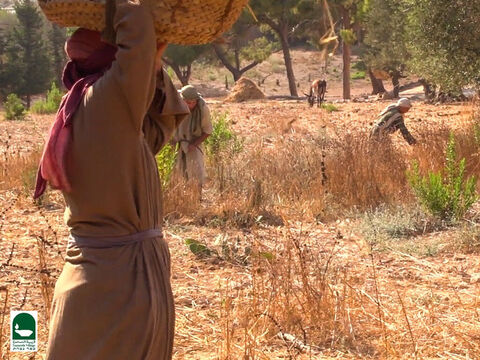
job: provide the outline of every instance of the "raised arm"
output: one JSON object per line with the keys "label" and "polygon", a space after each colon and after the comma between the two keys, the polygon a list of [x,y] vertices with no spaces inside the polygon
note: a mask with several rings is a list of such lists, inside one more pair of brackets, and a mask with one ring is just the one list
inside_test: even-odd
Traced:
{"label": "raised arm", "polygon": [[104,108],[111,106],[115,107],[116,112],[121,111],[129,118],[136,131],[140,131],[144,117],[153,99],[155,87],[155,65],[156,43],[153,14],[149,6],[126,0],[116,0],[116,11],[114,19],[114,26],[116,33],[116,42],[118,49],[115,60],[110,68],[101,79],[96,82],[89,96],[89,101],[100,101]]}

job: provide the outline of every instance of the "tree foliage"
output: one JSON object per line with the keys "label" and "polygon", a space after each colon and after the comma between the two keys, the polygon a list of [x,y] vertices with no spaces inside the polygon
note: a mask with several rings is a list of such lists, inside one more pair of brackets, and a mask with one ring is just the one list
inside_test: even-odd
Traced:
{"label": "tree foliage", "polygon": [[430,82],[441,86],[443,92],[456,92],[463,86],[470,84],[479,78],[480,72],[480,21],[480,2],[465,0],[404,0],[408,8],[408,23],[407,32],[408,48],[411,54],[409,66],[412,71]]}
{"label": "tree foliage", "polygon": [[43,39],[42,29],[43,25],[42,18],[32,0],[24,0],[15,4],[14,8],[18,19],[18,24],[9,32],[5,48],[5,64],[1,78],[3,83],[0,86],[3,91],[16,93],[27,98],[27,107],[29,107],[31,95],[38,94],[44,92],[48,87],[51,76],[50,60],[48,56],[48,52]]}
{"label": "tree foliage", "polygon": [[164,62],[172,68],[183,85],[188,85],[191,74],[191,70],[193,62],[198,59],[207,51],[207,47],[204,45],[187,46],[170,44],[167,48],[164,54],[163,58]]}
{"label": "tree foliage", "polygon": [[268,39],[261,33],[259,28],[248,13],[244,11],[237,22],[234,25],[231,30],[226,33],[223,37],[225,44],[213,43],[212,45],[217,56],[222,63],[232,74],[235,82],[247,71],[253,68],[270,56],[276,44]]}
{"label": "tree foliage", "polygon": [[272,29],[280,41],[283,52],[290,92],[293,97],[298,95],[292,61],[290,51],[290,41],[292,36],[314,22],[317,21],[321,13],[321,7],[319,2],[315,0],[285,0],[281,1],[261,0],[252,0],[250,4],[259,21]]}
{"label": "tree foliage", "polygon": [[67,37],[67,29],[60,27],[54,24],[52,24],[48,34],[49,42],[49,46],[52,62],[54,72],[54,76],[57,87],[62,87],[62,80],[61,80],[63,71],[66,61],[66,56],[64,48]]}
{"label": "tree foliage", "polygon": [[369,0],[330,0],[330,4],[333,5],[335,15],[341,23],[339,34],[342,41],[343,73],[343,99],[350,99],[351,93],[350,89],[351,73],[351,46],[358,40],[353,29],[361,27],[362,23],[364,19],[367,6]]}
{"label": "tree foliage", "polygon": [[366,35],[364,40],[366,47],[363,57],[370,69],[382,70],[390,74],[395,87],[394,94],[397,98],[399,92],[398,83],[399,78],[403,74],[409,55],[406,42],[406,37],[408,28],[405,4],[403,0],[370,0],[369,7],[365,15],[365,23]]}
{"label": "tree foliage", "polygon": [[405,39],[406,33],[406,21],[404,5],[401,0],[370,0],[370,6],[366,16],[365,28],[366,30],[366,36],[364,41],[367,46],[366,53],[364,57],[370,67],[374,69],[389,71],[402,69],[406,63],[408,56]]}

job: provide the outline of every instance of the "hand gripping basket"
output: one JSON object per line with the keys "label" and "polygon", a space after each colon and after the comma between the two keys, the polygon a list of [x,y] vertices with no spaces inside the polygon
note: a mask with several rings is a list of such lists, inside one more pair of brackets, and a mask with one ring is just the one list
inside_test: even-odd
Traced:
{"label": "hand gripping basket", "polygon": [[[155,0],[154,11],[157,38],[164,42],[179,44],[202,44],[210,42],[227,30],[234,24],[248,0]],[[68,27],[81,27],[101,31],[105,28],[105,0],[38,0],[39,5],[49,20],[61,26]]]}

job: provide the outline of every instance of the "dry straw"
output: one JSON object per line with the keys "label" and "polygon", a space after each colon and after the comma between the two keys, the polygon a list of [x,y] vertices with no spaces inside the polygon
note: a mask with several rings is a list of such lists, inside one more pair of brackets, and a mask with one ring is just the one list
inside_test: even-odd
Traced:
{"label": "dry straw", "polygon": [[[156,0],[154,7],[155,24],[158,39],[165,42],[180,44],[201,44],[210,42],[230,28],[237,19],[248,0]],[[39,0],[39,5],[49,20],[61,26],[77,26],[100,31],[105,28],[105,1],[101,0]]]}

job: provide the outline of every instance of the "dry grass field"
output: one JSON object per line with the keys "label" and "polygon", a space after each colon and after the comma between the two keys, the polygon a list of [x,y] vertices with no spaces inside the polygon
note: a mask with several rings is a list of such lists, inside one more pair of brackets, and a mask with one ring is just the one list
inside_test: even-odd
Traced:
{"label": "dry grass field", "polygon": [[[228,112],[233,131],[243,140],[243,149],[237,154],[227,154],[208,163],[209,180],[202,203],[180,182],[174,180],[166,191],[166,233],[173,259],[173,282],[177,315],[174,359],[480,359],[480,232],[477,207],[468,213],[466,220],[454,225],[439,223],[420,210],[405,180],[405,172],[415,158],[423,169],[436,169],[442,166],[444,149],[450,129],[457,134],[459,154],[467,158],[467,171],[473,175],[479,172],[478,147],[473,140],[474,108],[471,104],[434,106],[417,103],[407,117],[407,125],[419,140],[419,145],[409,148],[397,134],[390,144],[373,146],[366,138],[370,122],[386,103],[338,103],[335,111],[307,107],[303,102],[262,101],[228,105],[215,98],[209,103],[216,113]],[[48,310],[56,277],[60,274],[67,232],[63,222],[63,202],[58,193],[51,192],[41,204],[32,203],[30,196],[43,135],[53,118],[33,116],[22,122],[0,121],[0,235],[0,348],[3,359],[42,359],[47,335]],[[8,351],[9,309],[39,310],[40,352],[22,357]],[[201,243],[203,250],[194,254],[185,243],[188,238]]]}
{"label": "dry grass field", "polygon": [[[388,102],[335,102],[341,92],[337,58],[330,64],[328,101],[334,103],[327,109],[310,108],[303,101],[260,101],[235,104],[222,102],[225,73],[202,67],[195,69],[193,83],[201,87],[214,114],[227,114],[231,128],[243,145],[236,151],[227,150],[207,161],[208,181],[201,203],[187,185],[174,178],[165,191],[165,233],[172,255],[172,277],[176,306],[176,330],[174,359],[266,360],[273,359],[480,359],[480,206],[476,203],[461,222],[449,223],[431,217],[418,205],[405,177],[415,159],[422,171],[441,169],[449,132],[456,134],[458,156],[466,158],[466,174],[480,176],[480,149],[477,124],[480,120],[474,104],[427,105],[417,100],[405,120],[419,144],[410,148],[397,133],[388,144],[373,144],[367,139],[371,123]],[[54,285],[62,267],[67,231],[63,221],[64,199],[56,192],[49,192],[41,203],[33,203],[31,197],[40,148],[53,117],[31,115],[24,121],[3,121],[0,112],[0,359],[42,359],[45,351],[50,303]],[[35,354],[9,353],[9,313],[11,309],[39,310],[39,352]],[[268,95],[286,94],[286,83],[279,54],[275,54],[249,75],[257,81],[272,72],[261,89]],[[315,62],[316,53],[293,51],[300,89],[308,85],[308,78],[323,76]],[[367,80],[354,80],[353,95],[358,96],[369,92]]]}

